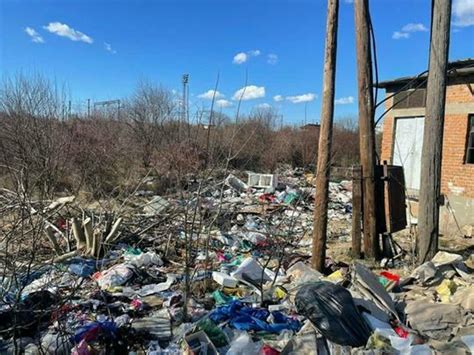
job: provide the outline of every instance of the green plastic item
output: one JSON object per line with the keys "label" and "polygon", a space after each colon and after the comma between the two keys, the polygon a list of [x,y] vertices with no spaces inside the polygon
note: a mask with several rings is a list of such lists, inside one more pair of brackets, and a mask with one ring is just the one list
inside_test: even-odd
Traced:
{"label": "green plastic item", "polygon": [[[243,258],[242,255],[238,255],[233,261],[229,263],[223,263],[222,266],[228,267],[232,267],[239,266],[242,262]],[[248,243],[250,243],[249,241]]]}
{"label": "green plastic item", "polygon": [[299,197],[299,195],[295,193],[289,193],[285,196],[284,201],[284,203],[288,205],[291,204],[296,201]]}
{"label": "green plastic item", "polygon": [[380,283],[385,287],[386,287],[389,282],[389,280],[383,276],[379,276],[379,278],[378,278]]}
{"label": "green plastic item", "polygon": [[142,250],[139,248],[128,247],[125,252],[124,254],[127,255],[138,255],[142,254]]}
{"label": "green plastic item", "polygon": [[225,295],[222,291],[218,290],[215,290],[212,294],[213,297],[217,305],[220,305],[228,303],[234,300],[235,298],[232,296]]}
{"label": "green plastic item", "polygon": [[253,245],[250,241],[246,240],[242,240],[240,243],[240,250],[243,252],[248,252],[253,249]]}
{"label": "green plastic item", "polygon": [[205,332],[213,344],[218,348],[220,348],[228,345],[228,341],[226,336],[224,332],[211,320],[208,318],[199,321],[197,325],[197,331],[201,330]]}

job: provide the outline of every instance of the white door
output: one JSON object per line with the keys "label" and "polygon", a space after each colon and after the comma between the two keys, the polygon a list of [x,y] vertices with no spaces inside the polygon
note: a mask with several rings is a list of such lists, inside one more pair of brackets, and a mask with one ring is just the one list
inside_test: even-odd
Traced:
{"label": "white door", "polygon": [[395,138],[393,148],[393,164],[402,166],[404,169],[406,188],[416,193],[420,187],[421,158],[423,141],[424,121],[424,117],[405,117],[401,118],[396,118]]}

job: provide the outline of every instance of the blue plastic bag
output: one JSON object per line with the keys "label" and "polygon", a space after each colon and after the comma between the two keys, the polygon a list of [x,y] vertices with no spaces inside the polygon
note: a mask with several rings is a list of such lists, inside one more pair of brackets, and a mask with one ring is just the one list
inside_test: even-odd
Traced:
{"label": "blue plastic bag", "polygon": [[[218,308],[209,315],[210,319],[217,323],[228,321],[230,326],[236,329],[248,331],[252,330],[257,331],[265,331],[273,333],[279,333],[285,329],[297,331],[302,327],[298,320],[287,317],[280,312],[275,311],[271,313],[266,309],[262,308],[253,308],[246,306],[241,301],[235,301]],[[268,323],[267,319],[271,314],[273,317],[273,323]]]}
{"label": "blue plastic bag", "polygon": [[71,339],[71,342],[77,344],[84,340],[87,342],[95,341],[99,336],[103,336],[107,339],[115,339],[117,331],[117,327],[115,323],[110,321],[99,322],[95,321],[87,324],[79,328]]}

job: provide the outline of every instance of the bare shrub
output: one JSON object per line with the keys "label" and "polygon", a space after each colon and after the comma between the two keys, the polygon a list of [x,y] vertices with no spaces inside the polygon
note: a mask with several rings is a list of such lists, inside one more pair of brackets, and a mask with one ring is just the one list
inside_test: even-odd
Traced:
{"label": "bare shrub", "polygon": [[[195,124],[182,119],[179,101],[176,95],[161,86],[145,81],[140,82],[131,97],[123,101],[119,121],[115,113],[101,112],[91,117],[78,114],[71,115],[65,111],[66,96],[54,84],[39,76],[19,76],[4,81],[0,94],[0,160],[2,180],[11,187],[25,189],[39,194],[51,196],[57,191],[70,191],[76,193],[81,190],[89,191],[95,199],[116,193],[136,177],[143,176],[151,170],[171,188],[180,186],[183,177],[189,174],[198,174],[202,169],[230,168],[272,172],[282,163],[313,169],[316,161],[319,131],[316,127],[277,127],[280,117],[274,109],[257,109],[244,116],[237,115],[235,120],[216,110],[196,110]],[[358,131],[356,119],[349,117],[335,121],[332,165],[349,166],[358,162]]]}
{"label": "bare shrub", "polygon": [[333,154],[332,161],[334,166],[350,166],[359,163],[359,131],[356,117],[348,117],[340,119],[335,122],[333,134]]}
{"label": "bare shrub", "polygon": [[71,142],[63,125],[65,96],[51,82],[39,75],[28,77],[19,74],[16,78],[5,80],[0,90],[0,110],[2,114],[0,132],[0,161],[4,168],[10,172],[15,171],[16,178],[9,181],[12,186],[27,191],[34,191],[43,196],[51,196],[65,172],[65,165]]}

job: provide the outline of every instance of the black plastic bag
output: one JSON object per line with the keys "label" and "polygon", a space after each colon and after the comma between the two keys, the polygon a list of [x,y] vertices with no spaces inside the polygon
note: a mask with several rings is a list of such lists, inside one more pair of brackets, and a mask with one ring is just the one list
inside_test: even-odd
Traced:
{"label": "black plastic bag", "polygon": [[295,301],[298,313],[308,318],[313,324],[327,339],[336,344],[357,347],[366,345],[367,341],[371,334],[369,327],[356,307],[350,292],[343,287],[326,281],[321,281],[303,285],[297,293]]}

